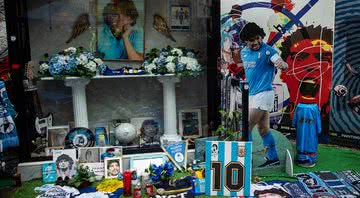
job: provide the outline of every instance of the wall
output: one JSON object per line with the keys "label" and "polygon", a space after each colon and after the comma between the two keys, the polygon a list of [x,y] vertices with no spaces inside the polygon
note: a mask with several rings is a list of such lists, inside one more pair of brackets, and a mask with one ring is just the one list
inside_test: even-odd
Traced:
{"label": "wall", "polygon": [[[330,130],[337,132],[341,136],[349,138],[360,139],[360,58],[359,54],[360,50],[360,33],[359,35],[360,27],[360,2],[348,0],[336,0],[336,15],[335,20],[336,24],[335,29],[335,46],[333,76],[333,89],[334,91],[331,97],[331,111]],[[348,91],[342,94],[340,89]]]}
{"label": "wall", "polygon": [[[323,131],[328,131],[329,125],[329,104],[331,84],[332,68],[333,36],[334,22],[334,2],[326,0],[305,0],[301,1],[279,0],[223,0],[221,3],[221,13],[222,17],[226,17],[234,4],[239,4],[243,10],[241,19],[250,22],[256,22],[259,26],[263,28],[266,34],[264,41],[278,50],[284,60],[288,63],[289,67],[285,72],[277,72],[274,82],[275,90],[278,100],[274,105],[278,112],[272,112],[270,116],[271,127],[278,129],[289,129],[296,105],[303,102],[317,104],[322,113],[323,127]],[[234,46],[233,41],[236,41],[236,34],[229,30],[233,22],[229,21],[223,21],[221,29],[222,39],[222,50],[228,51],[230,46]],[[230,57],[222,52],[222,58],[224,63],[223,67],[226,68],[226,64],[239,59],[239,54],[235,53]],[[241,47],[241,42],[237,44]],[[237,66],[242,66],[240,62]]]}
{"label": "wall", "polygon": [[[83,46],[89,49],[94,49],[95,21],[95,11],[94,0],[83,0],[79,1],[61,0],[52,2],[50,13],[48,1],[36,0],[27,0],[29,11],[29,26],[32,61],[38,62],[44,53],[54,53],[71,46]],[[154,78],[134,78],[132,79],[116,79],[92,80],[86,89],[88,108],[89,123],[91,128],[100,123],[105,123],[115,119],[128,119],[136,117],[145,117],[152,116],[163,121],[162,85]],[[148,52],[152,47],[183,46],[200,51],[199,57],[202,64],[206,70],[207,33],[206,18],[198,18],[195,11],[196,1],[180,1],[181,4],[186,3],[193,6],[192,24],[191,31],[185,32],[172,32],[177,42],[173,42],[153,29],[153,16],[156,12],[168,19],[169,2],[165,0],[146,1],[145,16],[145,48]],[[65,86],[62,81],[38,81],[38,91],[44,115],[50,112],[54,113],[55,125],[64,125],[73,120],[71,89]],[[182,78],[180,83],[176,85],[177,110],[200,108],[202,112],[202,124],[207,125],[207,78],[205,74],[195,78]],[[71,33],[71,28],[78,14],[85,12],[90,13],[91,28],[81,35],[69,44],[65,43]],[[114,69],[124,66],[140,67],[141,62],[106,62],[110,67]]]}
{"label": "wall", "polygon": [[7,55],[7,37],[6,30],[5,13],[4,4],[4,0],[0,0],[0,63]]}

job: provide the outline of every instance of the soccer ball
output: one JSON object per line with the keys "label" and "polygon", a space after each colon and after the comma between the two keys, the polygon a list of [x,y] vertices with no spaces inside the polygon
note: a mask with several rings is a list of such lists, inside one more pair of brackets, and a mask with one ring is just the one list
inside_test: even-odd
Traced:
{"label": "soccer ball", "polygon": [[128,123],[123,123],[121,124],[115,128],[115,135],[118,141],[126,144],[131,142],[135,139],[137,134],[136,135],[136,130],[134,126],[132,124]]}

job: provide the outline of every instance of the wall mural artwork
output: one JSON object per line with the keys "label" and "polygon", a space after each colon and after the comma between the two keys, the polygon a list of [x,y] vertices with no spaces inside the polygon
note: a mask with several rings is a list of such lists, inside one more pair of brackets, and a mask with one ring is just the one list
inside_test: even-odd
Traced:
{"label": "wall mural artwork", "polygon": [[286,71],[276,73],[273,87],[275,88],[275,100],[274,107],[275,111],[270,114],[271,127],[275,129],[282,129],[286,130],[290,129],[292,119],[296,105],[303,102],[310,103],[316,103],[321,111],[323,122],[323,131],[328,132],[329,126],[330,102],[329,103],[332,83],[333,34],[334,24],[334,2],[326,0],[305,0],[301,1],[287,0],[221,0],[221,70],[224,75],[231,75],[234,65],[241,68],[240,52],[244,45],[238,38],[239,33],[247,22],[254,22],[264,29],[266,34],[264,41],[277,49],[284,60],[288,63],[289,67]]}
{"label": "wall mural artwork", "polygon": [[335,41],[334,45],[335,49],[334,57],[333,80],[333,93],[331,97],[331,112],[330,129],[335,132],[344,137],[356,139],[360,139],[360,58],[359,54],[360,50],[360,39],[359,35],[360,27],[360,2],[349,0],[336,0],[336,16]]}

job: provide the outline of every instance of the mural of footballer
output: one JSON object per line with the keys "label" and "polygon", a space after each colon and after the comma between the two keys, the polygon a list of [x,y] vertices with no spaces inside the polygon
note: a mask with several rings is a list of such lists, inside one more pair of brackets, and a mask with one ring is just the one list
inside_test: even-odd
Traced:
{"label": "mural of footballer", "polygon": [[319,26],[315,27],[311,25],[311,26],[301,28],[287,37],[280,48],[282,52],[281,57],[286,61],[289,66],[289,68],[281,73],[280,77],[287,85],[290,95],[290,104],[289,109],[291,120],[293,115],[295,107],[300,103],[316,103],[321,109],[321,113],[324,120],[327,117],[330,111],[329,100],[332,86],[331,79],[332,75],[333,31],[324,27]]}
{"label": "mural of footballer", "polygon": [[[263,42],[265,35],[264,30],[254,23],[247,23],[240,33],[240,39],[246,43],[246,47],[241,51],[241,57],[244,66],[246,79],[249,84],[249,132],[251,132],[254,127],[257,123],[258,130],[262,138],[267,155],[266,162],[258,167],[264,167],[278,165],[280,164],[275,145],[275,141],[271,133],[270,129],[269,112],[272,111],[274,102],[274,91],[272,85],[275,75],[276,69],[286,70],[288,66],[286,62],[284,62],[275,49]],[[252,139],[251,133],[249,135],[249,140]]]}

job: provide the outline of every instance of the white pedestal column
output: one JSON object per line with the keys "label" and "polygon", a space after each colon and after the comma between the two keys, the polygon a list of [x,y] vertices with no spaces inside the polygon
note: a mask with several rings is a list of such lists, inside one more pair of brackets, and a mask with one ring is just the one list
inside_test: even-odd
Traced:
{"label": "white pedestal column", "polygon": [[90,81],[90,79],[86,79],[81,78],[77,79],[66,79],[65,81],[65,85],[72,88],[72,95],[73,109],[74,113],[75,127],[83,127],[88,128],[88,121],[87,108],[86,93],[86,89],[85,91],[86,86]]}
{"label": "white pedestal column", "polygon": [[177,133],[177,124],[176,103],[176,98],[175,83],[181,82],[179,78],[174,76],[164,76],[162,77],[158,77],[158,79],[163,85],[163,100],[164,122],[164,134],[161,138],[161,143],[168,143],[181,141],[181,137]]}

